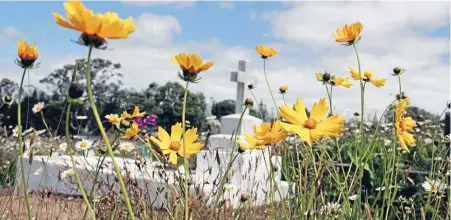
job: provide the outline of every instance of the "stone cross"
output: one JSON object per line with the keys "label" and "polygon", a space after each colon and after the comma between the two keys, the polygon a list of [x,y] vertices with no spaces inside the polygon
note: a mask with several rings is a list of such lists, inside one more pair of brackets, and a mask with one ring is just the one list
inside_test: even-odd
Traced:
{"label": "stone cross", "polygon": [[[231,74],[231,81],[237,83],[237,91],[236,96],[235,113],[237,114],[241,114],[243,110],[244,106],[245,92],[245,88],[248,84],[252,84],[255,86],[257,82],[257,78],[256,75],[252,75],[248,73],[247,74],[248,67],[249,69],[248,64],[249,62],[245,60],[240,60],[238,63],[238,71],[232,71]],[[250,113],[247,110],[245,114],[246,114]]]}

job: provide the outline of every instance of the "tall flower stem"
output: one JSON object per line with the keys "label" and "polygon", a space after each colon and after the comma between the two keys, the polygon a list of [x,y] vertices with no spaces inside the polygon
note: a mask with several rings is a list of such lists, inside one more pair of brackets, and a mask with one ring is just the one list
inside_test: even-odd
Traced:
{"label": "tall flower stem", "polygon": [[68,107],[66,111],[65,133],[66,143],[70,150],[70,157],[71,161],[78,187],[82,195],[83,199],[84,202],[91,215],[92,220],[93,219],[97,219],[95,217],[95,212],[94,212],[86,194],[78,172],[78,168],[76,166],[76,162],[74,158],[74,150],[72,147],[71,141],[70,139],[69,128],[70,112],[72,104],[73,103],[69,102]]}
{"label": "tall flower stem", "polygon": [[119,182],[120,187],[123,194],[128,213],[131,220],[134,220],[135,218],[131,204],[129,198],[121,173],[115,160],[115,157],[110,143],[107,135],[103,126],[96,106],[94,102],[92,90],[91,86],[91,53],[94,45],[90,45],[88,54],[86,71],[87,91],[90,104],[97,124],[101,134],[106,146],[108,154],[111,158],[114,169]]}
{"label": "tall flower stem", "polygon": [[360,60],[358,52],[355,44],[354,43],[352,44],[355,52],[358,64],[359,75],[360,80],[359,81],[361,93],[361,113],[360,130],[360,134],[361,148],[363,147],[364,141],[363,142],[364,134],[363,130],[364,118],[364,87],[362,79],[361,68]]}
{"label": "tall flower stem", "polygon": [[21,99],[23,83],[24,79],[27,69],[25,68],[24,68],[19,89],[18,96],[17,116],[18,130],[18,139],[20,152],[20,156],[21,174],[25,200],[27,210],[27,214],[28,220],[32,220],[30,204],[29,203],[27,192],[27,179],[25,175],[24,160],[23,156],[24,156],[23,142],[22,137],[21,114]]}
{"label": "tall flower stem", "polygon": [[266,59],[263,59],[263,64],[264,74],[266,82],[268,88],[273,101],[277,112],[277,117],[279,117],[279,112],[278,107],[273,94],[271,90],[267,76],[266,69]]}
{"label": "tall flower stem", "polygon": [[397,76],[398,77],[399,91],[399,92],[400,97],[402,92],[401,79],[399,73]]}
{"label": "tall flower stem", "polygon": [[186,129],[186,108],[188,92],[189,81],[186,81],[186,85],[185,88],[183,105],[182,110],[182,123],[183,133],[182,137],[184,156],[183,154],[184,162],[184,177],[185,181],[184,181],[185,201],[185,220],[189,220],[189,197],[188,176],[189,170],[188,165],[188,161],[186,155],[186,141],[185,137]]}

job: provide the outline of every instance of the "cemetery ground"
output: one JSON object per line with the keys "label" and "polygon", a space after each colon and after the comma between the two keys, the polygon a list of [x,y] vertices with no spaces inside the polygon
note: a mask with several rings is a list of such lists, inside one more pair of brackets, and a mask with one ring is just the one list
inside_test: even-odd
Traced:
{"label": "cemetery ground", "polygon": [[[317,85],[299,85],[323,87],[324,91],[312,105],[306,105],[301,94],[297,94],[298,100],[288,104],[284,95],[290,92],[288,86],[278,85],[278,95],[271,86],[270,62],[277,62],[278,49],[262,45],[255,46],[255,56],[261,58],[265,83],[277,113],[274,117],[267,115],[254,91],[257,81],[246,60],[239,60],[237,70],[230,73],[230,81],[236,84],[236,100],[218,118],[210,117],[206,123],[204,95],[189,93],[193,83],[203,84],[202,75],[208,73],[215,64],[212,60],[205,62],[197,53],[179,53],[170,58],[180,70],[177,74],[181,83],[172,83],[162,86],[152,83],[142,92],[130,92],[120,89],[121,83],[106,83],[114,74],[107,71],[120,69],[120,65],[106,60],[93,58],[97,51],[108,49],[108,40],[125,40],[138,28],[131,17],[123,20],[115,13],[95,14],[79,1],[70,1],[63,4],[69,20],[56,13],[52,14],[58,25],[81,33],[77,43],[88,51],[85,58],[56,71],[40,81],[57,87],[51,95],[25,92],[24,77],[40,65],[37,46],[18,40],[16,65],[23,76],[19,85],[7,80],[2,80],[2,101],[0,109],[3,134],[0,138],[0,219],[213,219],[450,219],[451,198],[450,193],[450,134],[449,103],[438,110],[442,114],[432,114],[411,105],[411,98],[401,82],[410,73],[404,68],[395,66],[387,77],[362,67],[358,49],[366,41],[362,23],[356,22],[331,31],[331,39],[355,53],[355,63],[340,72],[347,72],[348,76],[327,72],[303,74],[317,79]],[[395,80],[398,86],[391,103],[380,103],[385,109],[381,115],[370,115],[365,108],[365,103],[378,101],[365,99],[368,87],[380,88],[386,85],[387,80]],[[335,100],[332,91],[352,88],[361,92],[353,97],[360,106],[351,117],[346,118],[333,107],[343,104]]]}

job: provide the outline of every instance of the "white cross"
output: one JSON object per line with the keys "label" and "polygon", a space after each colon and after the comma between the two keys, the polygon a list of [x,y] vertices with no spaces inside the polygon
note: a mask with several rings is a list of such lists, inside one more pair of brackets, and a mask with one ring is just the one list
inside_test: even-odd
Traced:
{"label": "white cross", "polygon": [[[245,90],[245,86],[252,84],[255,86],[257,82],[257,76],[253,74],[247,74],[247,70],[249,69],[248,63],[250,63],[246,60],[240,60],[238,63],[238,71],[235,71],[231,72],[231,81],[233,82],[237,82],[237,88],[235,109],[235,113],[237,114],[241,114],[243,110],[244,106]],[[249,111],[246,111],[247,115]],[[248,97],[251,98],[253,97]]]}

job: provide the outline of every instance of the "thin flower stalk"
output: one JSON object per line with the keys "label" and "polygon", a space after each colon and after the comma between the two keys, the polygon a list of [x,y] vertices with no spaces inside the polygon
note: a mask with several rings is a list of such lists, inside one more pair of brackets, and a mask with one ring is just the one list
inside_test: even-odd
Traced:
{"label": "thin flower stalk", "polygon": [[186,84],[184,94],[184,98],[182,110],[182,125],[183,131],[182,135],[183,149],[185,155],[183,155],[184,169],[184,177],[185,181],[184,182],[185,202],[185,220],[189,220],[189,195],[188,176],[189,172],[188,161],[186,154],[187,150],[186,149],[186,137],[185,139],[186,133],[186,108],[188,92],[189,81],[186,81]]}
{"label": "thin flower stalk", "polygon": [[91,76],[91,53],[94,45],[90,45],[87,59],[86,76],[87,86],[87,90],[88,96],[92,111],[101,134],[106,146],[109,157],[110,156],[121,190],[123,194],[128,213],[131,220],[135,219],[134,213],[129,199],[128,193],[125,186],[121,173],[117,164],[115,158],[111,145],[102,123],[96,106],[93,97],[91,82],[92,81]]}
{"label": "thin flower stalk", "polygon": [[87,196],[80,178],[74,157],[74,150],[71,143],[69,131],[69,127],[70,113],[72,104],[73,103],[69,102],[66,112],[65,132],[65,136],[67,145],[69,148],[69,154],[74,172],[78,187],[82,195],[84,203],[85,203],[87,209],[88,209],[92,219],[96,219],[95,213],[89,201]]}
{"label": "thin flower stalk", "polygon": [[17,108],[18,138],[20,154],[20,161],[21,171],[22,183],[24,192],[24,196],[27,210],[27,214],[28,220],[32,220],[31,211],[31,210],[28,197],[27,188],[27,179],[25,175],[25,171],[24,156],[24,149],[22,137],[21,115],[21,99],[23,83],[27,68],[23,68],[23,72],[20,85],[19,88],[17,104]]}

